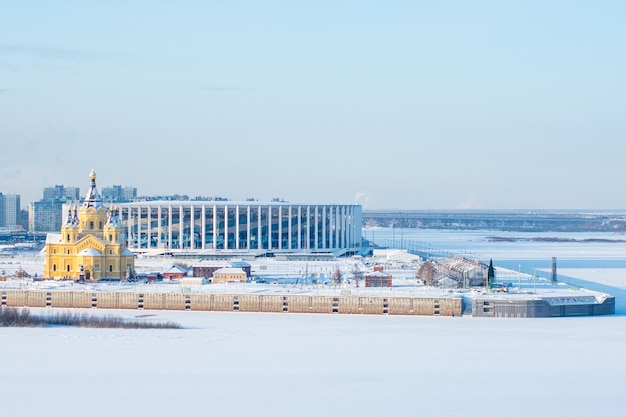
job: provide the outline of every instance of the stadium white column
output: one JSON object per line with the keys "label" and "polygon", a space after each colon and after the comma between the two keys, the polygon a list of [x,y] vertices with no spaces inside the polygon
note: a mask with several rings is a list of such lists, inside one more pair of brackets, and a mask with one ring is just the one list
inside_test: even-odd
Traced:
{"label": "stadium white column", "polygon": [[250,251],[251,233],[251,207],[249,204],[247,207],[247,214],[246,212],[247,220],[247,238],[246,249]]}
{"label": "stadium white column", "polygon": [[190,206],[190,249],[195,249],[195,223],[194,212],[194,208],[193,204],[191,205]]}
{"label": "stadium white column", "polygon": [[345,207],[344,210],[346,213],[346,217],[345,221],[346,227],[345,233],[346,235],[346,239],[343,245],[344,249],[350,247],[350,207]]}
{"label": "stadium white column", "polygon": [[202,216],[201,225],[201,229],[202,227],[201,234],[201,238],[202,240],[201,245],[201,249],[205,250],[206,248],[206,205],[202,203],[201,212],[201,218]]}
{"label": "stadium white column", "polygon": [[173,232],[172,228],[173,218],[172,205],[168,205],[168,249],[172,250],[173,244],[172,245]]}
{"label": "stadium white column", "polygon": [[133,240],[137,243],[134,243],[133,247],[135,248],[139,248],[140,237],[140,233],[139,220],[137,217],[139,212],[139,208],[135,208],[135,212],[132,217],[133,219],[133,226],[134,236]]}
{"label": "stadium white column", "polygon": [[341,208],[340,206],[336,206],[335,211],[336,209],[336,246],[337,248],[341,248]]}
{"label": "stadium white column", "polygon": [[329,214],[328,229],[329,227],[328,233],[329,243],[328,248],[330,249],[334,249],[334,235],[333,237],[334,229],[334,223],[333,225],[334,217],[334,213],[333,208],[331,205],[329,208]]}
{"label": "stadium white column", "polygon": [[358,217],[356,224],[357,236],[357,242],[361,247],[362,245],[363,238],[362,233],[362,207],[358,205],[357,209]]}
{"label": "stadium white column", "polygon": [[356,206],[352,206],[352,212],[353,214],[351,219],[352,223],[351,222],[352,236],[352,241],[351,243],[352,247],[356,246],[357,241],[357,230],[358,232],[357,225],[358,211]]}
{"label": "stadium white column", "polygon": [[138,236],[139,238],[138,247],[141,248],[142,242],[142,235],[143,225],[142,216],[143,208],[140,207],[138,211]]}
{"label": "stadium white column", "polygon": [[302,213],[302,209],[301,205],[298,205],[298,222],[297,226],[298,234],[298,244],[297,248],[302,250],[302,219],[301,215]]}
{"label": "stadium white column", "polygon": [[239,209],[239,205],[236,205],[235,208],[235,249],[239,249],[240,248],[239,241],[239,235],[240,229],[239,224],[240,220]]}
{"label": "stadium white column", "polygon": [[228,206],[226,203],[224,206],[224,249],[229,249],[228,246],[229,242],[228,241],[229,228],[228,219]]}
{"label": "stadium white column", "polygon": [[288,249],[292,249],[292,207],[291,204],[288,208]]}
{"label": "stadium white column", "polygon": [[345,217],[344,219],[345,210],[344,212],[344,207],[340,207],[338,208],[339,212],[339,237],[338,239],[339,243],[338,247],[340,248],[344,248],[345,246],[344,225]]}
{"label": "stadium white column", "polygon": [[267,237],[266,235],[267,241],[267,249],[270,250],[272,249],[272,224],[271,215],[272,207],[268,205],[266,212],[267,220]]}
{"label": "stadium white column", "polygon": [[317,237],[319,229],[317,221],[318,221],[318,217],[317,219],[318,214],[317,210],[317,206],[315,206],[313,210],[313,249],[315,249],[319,248],[318,243],[318,237]]}
{"label": "stadium white column", "polygon": [[147,207],[147,248],[151,248],[151,207],[149,204]]}
{"label": "stadium white column", "polygon": [[262,222],[261,207],[259,204],[258,208],[257,217],[257,249],[262,249]]}
{"label": "stadium white column", "polygon": [[266,238],[267,242],[267,249],[270,250],[272,246],[272,242],[271,229],[272,225],[271,224],[271,206],[268,206],[266,211],[267,221],[267,234]]}
{"label": "stadium white column", "polygon": [[268,223],[269,239],[268,248],[271,249],[276,249],[277,245],[276,247],[274,246],[273,237],[274,228],[273,221],[273,207],[270,205],[268,209]]}
{"label": "stadium white column", "polygon": [[310,229],[311,231],[310,224],[310,215],[311,217],[310,211],[310,207],[311,206],[307,205],[306,214],[306,234],[305,232],[306,241],[305,248],[307,249],[311,249],[310,240],[311,236],[310,235]]}
{"label": "stadium white column", "polygon": [[337,208],[338,212],[338,248],[342,248],[344,247],[343,234],[343,207],[340,206]]}
{"label": "stadium white column", "polygon": [[127,225],[126,223],[127,229],[127,241],[130,242],[130,246],[133,247],[132,236],[131,232],[132,228],[132,210],[131,206],[128,206],[127,211]]}
{"label": "stadium white column", "polygon": [[157,248],[161,246],[162,224],[162,209],[161,204],[157,203],[157,223],[158,221],[157,228],[157,235],[158,233],[157,242]]}
{"label": "stadium white column", "polygon": [[354,206],[350,206],[348,209],[349,213],[348,218],[348,245],[349,247],[353,247],[354,237],[354,227],[353,229],[354,221]]}
{"label": "stadium white column", "polygon": [[340,248],[341,246],[340,236],[341,230],[341,209],[338,205],[335,208],[335,230],[336,248]]}
{"label": "stadium white column", "polygon": [[281,205],[279,206],[278,207],[278,248],[280,250],[284,249],[282,247],[282,205]]}
{"label": "stadium white column", "polygon": [[343,208],[343,213],[342,217],[343,219],[342,223],[343,235],[342,246],[343,248],[347,248],[347,241],[346,243],[347,237],[347,208],[345,205]]}
{"label": "stadium white column", "polygon": [[334,246],[334,240],[333,236],[334,230],[333,224],[334,218],[333,207],[329,205],[328,210],[328,248],[333,250]]}
{"label": "stadium white column", "polygon": [[213,240],[212,245],[214,250],[215,249],[217,248],[217,228],[218,224],[217,219],[217,208],[215,204],[213,206]]}
{"label": "stadium white column", "polygon": [[184,214],[182,204],[179,204],[179,232],[178,245],[179,249],[183,249],[184,243],[183,238],[184,228],[183,224],[184,222]]}
{"label": "stadium white column", "polygon": [[135,214],[136,216],[137,217],[133,217],[133,228],[135,231],[135,236],[136,242],[134,246],[136,248],[140,248],[140,210],[138,207]]}
{"label": "stadium white column", "polygon": [[326,205],[324,205],[322,209],[322,249],[326,249],[327,246],[326,241],[327,243],[326,234],[326,228],[327,218]]}

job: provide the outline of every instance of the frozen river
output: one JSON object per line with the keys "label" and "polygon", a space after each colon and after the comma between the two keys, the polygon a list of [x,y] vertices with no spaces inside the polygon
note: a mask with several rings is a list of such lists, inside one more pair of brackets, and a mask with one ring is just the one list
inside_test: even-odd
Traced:
{"label": "frozen river", "polygon": [[[175,320],[185,327],[181,330],[101,330],[56,327],[38,329],[0,328],[0,402],[5,415],[93,416],[127,415],[156,417],[186,414],[253,417],[431,415],[443,416],[476,415],[489,417],[514,416],[622,417],[624,413],[623,393],[626,388],[626,361],[622,360],[626,345],[626,316],[622,309],[614,316],[538,319],[484,319],[472,317],[437,317],[222,313],[146,311],[118,311],[117,315],[145,320]],[[624,243],[546,244],[542,249],[529,242],[495,243],[483,240],[487,234],[420,231],[420,239],[431,238],[431,244],[443,250],[465,249],[469,252],[482,253],[481,260],[542,261],[557,256],[559,264],[580,261],[579,268],[562,268],[561,274],[624,291],[626,274],[620,265],[624,252]],[[92,314],[108,314],[112,311],[88,310]]]}

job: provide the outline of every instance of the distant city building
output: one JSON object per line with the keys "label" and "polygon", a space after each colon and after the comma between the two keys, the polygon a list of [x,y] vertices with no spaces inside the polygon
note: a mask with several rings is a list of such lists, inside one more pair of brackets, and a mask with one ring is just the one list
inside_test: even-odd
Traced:
{"label": "distant city building", "polygon": [[134,200],[137,196],[137,187],[129,187],[127,186],[123,187],[120,185],[114,185],[110,187],[102,187],[102,195],[104,203],[123,202],[130,202]]}
{"label": "distant city building", "polygon": [[96,174],[92,169],[90,176],[91,184],[80,209],[74,207],[69,209],[66,220],[60,228],[60,233],[49,233],[46,240],[44,268],[44,278],[82,280],[89,282],[104,280],[121,280],[130,277],[134,272],[134,255],[126,249],[126,239],[125,230],[116,210],[105,208],[96,186]]}
{"label": "distant city building", "polygon": [[62,185],[54,185],[56,186],[44,188],[43,193],[43,200],[48,201],[75,202],[80,200],[80,191],[78,187],[66,187]]}
{"label": "distant city building", "polygon": [[4,194],[0,193],[0,227],[13,228],[13,229],[17,228],[20,223],[20,195],[10,194]]}
{"label": "distant city building", "polygon": [[24,230],[28,230],[29,226],[29,215],[28,208],[24,209],[21,209],[20,212],[18,223],[19,228],[23,229]]}
{"label": "distant city building", "polygon": [[19,224],[20,206],[20,195],[4,195],[4,208],[5,226],[10,227],[15,227]]}
{"label": "distant city building", "polygon": [[59,230],[62,224],[62,220],[63,202],[58,200],[43,200],[30,203],[28,207],[28,213],[29,223],[28,228],[30,231],[41,232],[47,232]]}
{"label": "distant city building", "polygon": [[41,231],[45,232],[58,231],[62,225],[64,216],[63,209],[65,203],[77,203],[80,199],[80,191],[78,187],[68,187],[61,185],[56,185],[51,187],[45,187],[43,190],[43,199],[29,204],[28,211],[28,229],[31,231]]}

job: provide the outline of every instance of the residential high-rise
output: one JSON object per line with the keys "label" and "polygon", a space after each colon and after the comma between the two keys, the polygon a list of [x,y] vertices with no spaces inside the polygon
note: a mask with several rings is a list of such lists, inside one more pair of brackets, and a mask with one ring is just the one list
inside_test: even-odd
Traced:
{"label": "residential high-rise", "polygon": [[80,200],[80,191],[78,187],[68,187],[61,185],[56,185],[52,187],[47,187],[43,189],[43,199],[39,201],[29,204],[29,231],[58,231],[62,225],[63,217],[63,205],[66,203],[75,203]]}
{"label": "residential high-rise", "polygon": [[137,187],[129,187],[127,186],[123,187],[120,185],[114,185],[110,187],[103,187],[102,190],[103,201],[106,203],[117,202],[130,202],[134,200],[137,196]]}
{"label": "residential high-rise", "polygon": [[48,187],[44,188],[43,193],[43,200],[58,200],[70,202],[74,202],[79,201],[80,197],[80,191],[78,187],[66,187],[62,185],[56,185],[52,187]]}
{"label": "residential high-rise", "polygon": [[19,223],[20,209],[20,195],[12,194],[4,194],[0,193],[0,227],[16,228]]}
{"label": "residential high-rise", "polygon": [[62,216],[63,202],[56,200],[42,200],[40,201],[29,203],[29,231],[42,231],[46,232],[60,229],[62,224]]}

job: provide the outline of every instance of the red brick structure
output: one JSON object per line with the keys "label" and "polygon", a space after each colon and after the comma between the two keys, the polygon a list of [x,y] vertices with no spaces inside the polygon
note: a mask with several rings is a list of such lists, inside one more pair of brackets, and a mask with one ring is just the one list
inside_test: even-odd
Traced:
{"label": "red brick structure", "polygon": [[372,272],[365,275],[365,287],[392,287],[392,276],[381,271],[376,270]]}
{"label": "red brick structure", "polygon": [[184,268],[178,265],[174,265],[167,270],[163,272],[163,279],[166,280],[171,280],[180,279],[184,278],[187,274],[187,270]]}

